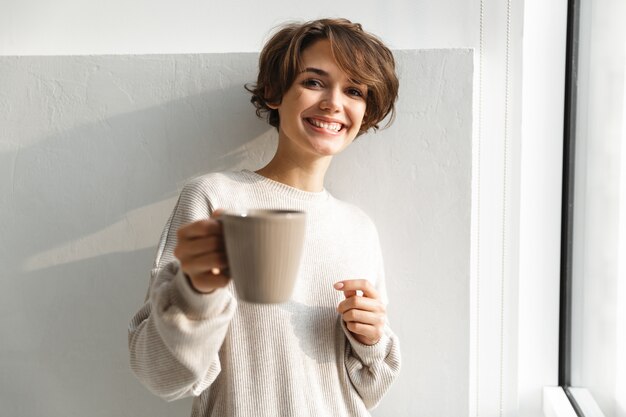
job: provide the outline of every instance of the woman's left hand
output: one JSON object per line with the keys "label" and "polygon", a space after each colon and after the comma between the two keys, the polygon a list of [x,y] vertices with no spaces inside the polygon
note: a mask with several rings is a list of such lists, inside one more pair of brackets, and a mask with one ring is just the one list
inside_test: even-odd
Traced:
{"label": "woman's left hand", "polygon": [[[337,310],[341,315],[348,329],[356,340],[365,345],[373,345],[377,343],[383,335],[386,318],[386,310],[377,291],[368,280],[361,279],[340,281],[334,284],[334,288],[344,292],[346,299],[338,305]],[[359,296],[356,291],[361,291],[363,295]]]}

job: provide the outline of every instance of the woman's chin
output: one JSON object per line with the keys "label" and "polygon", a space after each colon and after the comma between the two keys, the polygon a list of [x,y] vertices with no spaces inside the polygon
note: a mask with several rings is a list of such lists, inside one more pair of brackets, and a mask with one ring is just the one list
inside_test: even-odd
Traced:
{"label": "woman's chin", "polygon": [[340,139],[336,138],[310,141],[311,145],[317,154],[324,156],[332,156],[341,153],[344,149],[348,147],[351,142],[347,143],[345,141],[345,137]]}

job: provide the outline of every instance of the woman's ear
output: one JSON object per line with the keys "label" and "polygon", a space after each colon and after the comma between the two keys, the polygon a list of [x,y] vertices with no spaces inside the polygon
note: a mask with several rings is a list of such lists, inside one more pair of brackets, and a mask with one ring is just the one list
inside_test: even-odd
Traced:
{"label": "woman's ear", "polygon": [[[273,102],[266,101],[266,105],[271,109],[276,110],[279,108],[280,104],[280,102],[277,103]],[[264,94],[265,97],[273,97],[273,95],[270,90],[269,87],[265,87]]]}

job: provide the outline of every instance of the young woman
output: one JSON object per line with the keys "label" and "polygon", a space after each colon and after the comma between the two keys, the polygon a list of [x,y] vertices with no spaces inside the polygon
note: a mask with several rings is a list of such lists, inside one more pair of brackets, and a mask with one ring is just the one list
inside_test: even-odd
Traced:
{"label": "young woman", "polygon": [[[398,339],[390,329],[385,311],[386,297],[383,265],[377,232],[371,220],[358,208],[333,198],[324,188],[324,178],[333,156],[347,148],[356,137],[374,128],[389,114],[393,115],[398,86],[393,55],[380,40],[346,19],[324,19],[307,23],[286,25],[271,38],[260,55],[258,81],[250,90],[259,117],[266,113],[269,123],[278,129],[278,148],[273,160],[257,171],[212,173],[192,180],[184,188],[162,235],[145,303],[132,319],[129,330],[130,366],[145,386],[168,401],[194,395],[192,416],[369,416],[368,410],[377,405],[401,369]],[[300,273],[291,301],[281,304],[256,304],[240,301],[225,270],[228,266],[220,224],[214,218],[218,209],[243,208],[297,209],[307,211],[307,231]]]}

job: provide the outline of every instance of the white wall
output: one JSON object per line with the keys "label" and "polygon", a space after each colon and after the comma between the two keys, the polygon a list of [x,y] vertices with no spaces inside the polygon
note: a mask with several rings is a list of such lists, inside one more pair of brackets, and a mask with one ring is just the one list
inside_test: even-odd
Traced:
{"label": "white wall", "polygon": [[[325,16],[344,16],[362,23],[365,28],[379,34],[393,49],[474,47],[478,53],[476,61],[472,187],[472,282],[468,296],[471,302],[470,381],[456,381],[460,387],[469,386],[468,415],[514,415],[528,403],[523,415],[538,415],[542,411],[536,407],[540,384],[552,378],[534,378],[533,372],[528,373],[520,384],[518,370],[527,363],[518,363],[529,347],[518,345],[518,323],[525,322],[524,300],[534,296],[536,289],[518,293],[519,262],[534,262],[533,256],[518,260],[519,224],[520,188],[525,170],[521,159],[522,39],[524,19],[523,1],[480,0],[408,1],[318,1],[311,12],[303,4],[283,1],[250,2],[244,8],[238,4],[192,1],[182,4],[163,1],[89,3],[65,0],[52,3],[32,0],[17,2],[4,1],[0,6],[0,55],[34,55],[231,52],[258,51],[271,27],[287,19],[308,19]],[[547,68],[561,65],[560,54],[547,54],[535,64]],[[556,8],[557,22],[561,15],[565,1],[541,3],[541,7]],[[560,158],[552,154],[537,161],[546,170]],[[549,259],[536,266],[544,274],[552,274],[553,262]],[[531,14],[526,16],[525,32],[534,29]],[[403,192],[410,205],[422,196]],[[538,93],[528,104],[540,106],[544,99]],[[537,229],[537,221],[527,221],[523,230]],[[547,126],[539,131],[549,136],[559,133]],[[549,316],[539,318],[552,327],[555,317]],[[541,248],[545,240],[534,238],[528,241]],[[558,117],[558,109],[543,107],[547,113]],[[544,360],[549,348],[546,352],[539,349],[534,353]],[[538,319],[531,317],[525,327],[530,329]],[[526,387],[523,396],[518,396],[518,385]],[[161,219],[150,219],[150,231]],[[535,13],[539,13],[539,2],[533,1]],[[546,211],[554,213],[554,200]],[[524,79],[524,87],[536,81]],[[10,103],[3,102],[2,109],[10,108]],[[455,391],[440,394],[454,397]],[[531,152],[543,152],[539,145]],[[6,85],[0,79],[0,92]],[[175,179],[188,175],[185,170]],[[537,333],[523,337],[539,337]],[[558,76],[551,81],[558,84]]]}
{"label": "white wall", "polygon": [[0,55],[124,54],[243,52],[259,51],[271,28],[287,20],[298,20],[325,17],[347,17],[362,24],[369,30],[383,37],[393,49],[437,48],[474,46],[477,39],[478,2],[465,0],[415,1],[400,1],[382,2],[374,0],[357,1],[353,0],[343,1],[321,0],[311,4],[283,0],[237,3],[191,0],[180,3],[163,0],[141,0],[130,2],[116,0],[104,3],[75,0],[62,0],[52,3],[39,0],[10,1],[2,0],[0,20]]}
{"label": "white wall", "polygon": [[[183,183],[191,177],[212,171],[261,168],[272,157],[276,142],[276,130],[256,118],[243,84],[254,79],[257,53],[120,56],[0,57],[0,77],[8,82],[2,96],[9,107],[0,117],[4,132],[0,160],[5,174],[0,179],[3,198],[2,212],[8,219],[0,252],[6,257],[1,304],[9,311],[2,331],[13,336],[2,347],[1,366],[10,377],[0,382],[3,411],[13,415],[91,415],[96,408],[101,415],[140,415],[162,416],[189,413],[189,400],[166,406],[142,387],[129,370],[125,329],[131,316],[142,305],[158,237]],[[398,118],[392,129],[360,138],[331,166],[326,185],[334,195],[361,206],[378,224],[389,278],[389,318],[403,345],[403,371],[374,416],[458,416],[467,410],[468,388],[457,381],[468,381],[470,225],[473,54],[468,50],[397,51],[398,74],[405,92],[397,103]],[[39,393],[36,401],[26,401],[28,381]],[[398,190],[411,190],[404,199]],[[453,401],[444,394],[455,390]]]}

